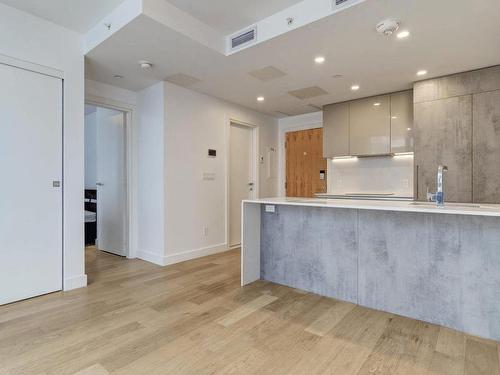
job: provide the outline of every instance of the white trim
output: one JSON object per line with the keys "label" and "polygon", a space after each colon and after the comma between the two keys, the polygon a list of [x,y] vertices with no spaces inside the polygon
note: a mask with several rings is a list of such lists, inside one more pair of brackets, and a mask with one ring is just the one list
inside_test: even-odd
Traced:
{"label": "white trim", "polygon": [[87,286],[87,276],[86,274],[82,274],[82,275],[65,279],[64,282],[63,289],[64,291],[68,291],[85,287]]}
{"label": "white trim", "polygon": [[158,254],[146,251],[137,251],[137,258],[146,261],[156,264],[160,266],[165,266],[174,264],[198,258],[223,252],[230,251],[226,243],[192,250],[190,250],[181,252],[170,255],[163,256]]}
{"label": "white trim", "polygon": [[319,128],[323,128],[323,122],[319,121],[297,125],[280,125],[279,130],[278,148],[279,176],[279,197],[286,197],[286,190],[285,186],[286,178],[286,158],[285,147],[286,133],[291,132]]}
{"label": "white trim", "polygon": [[230,117],[226,122],[225,135],[226,145],[225,160],[226,180],[225,203],[226,208],[225,223],[225,237],[227,246],[229,246],[229,237],[230,205],[229,199],[230,189],[230,167],[229,163],[231,139],[230,136],[230,128],[232,123],[242,126],[246,126],[252,129],[252,141],[253,145],[252,149],[254,162],[252,166],[252,171],[254,183],[253,199],[258,199],[260,196],[260,188],[259,157],[260,153],[259,146],[259,126],[240,121]]}
{"label": "white trim", "polygon": [[148,251],[140,250],[139,249],[136,253],[136,257],[139,259],[155,264],[161,266],[165,266],[166,264],[165,256],[159,255],[157,253],[153,253]]}
{"label": "white trim", "polygon": [[136,106],[131,104],[88,94],[85,97],[85,103],[88,104],[120,111],[125,113],[125,120],[126,160],[127,192],[126,207],[128,219],[126,225],[126,233],[128,234],[126,240],[126,249],[125,254],[128,259],[138,258],[136,245],[137,231],[137,210],[136,212],[137,192],[136,184],[137,178],[137,173],[134,161],[136,158],[136,144],[133,119]]}
{"label": "white trim", "polygon": [[22,60],[5,55],[0,54],[0,63],[6,65],[26,70],[45,75],[60,79],[64,79],[64,73],[60,70],[41,65]]}
{"label": "white trim", "polygon": [[212,246],[191,250],[178,253],[173,253],[175,254],[165,256],[165,265],[169,265],[181,262],[198,258],[210,255],[228,251],[227,244],[223,243],[225,244],[220,244]]}

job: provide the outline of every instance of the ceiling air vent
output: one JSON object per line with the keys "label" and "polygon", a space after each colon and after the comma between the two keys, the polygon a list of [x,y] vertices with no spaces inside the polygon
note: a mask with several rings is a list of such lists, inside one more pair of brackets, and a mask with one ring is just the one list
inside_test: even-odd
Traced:
{"label": "ceiling air vent", "polygon": [[256,39],[256,27],[254,27],[250,29],[235,35],[231,37],[231,49],[236,49],[253,41]]}
{"label": "ceiling air vent", "polygon": [[341,10],[341,9],[355,4],[361,2],[358,0],[332,0],[332,6],[334,11]]}

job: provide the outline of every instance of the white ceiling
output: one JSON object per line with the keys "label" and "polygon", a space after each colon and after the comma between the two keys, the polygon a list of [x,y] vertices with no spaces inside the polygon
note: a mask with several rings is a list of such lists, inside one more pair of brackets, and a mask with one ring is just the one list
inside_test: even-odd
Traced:
{"label": "white ceiling", "polygon": [[[93,50],[87,55],[86,74],[88,78],[134,90],[142,89],[168,76],[180,73],[190,75],[202,81],[193,84],[192,89],[274,115],[281,113],[292,115],[316,111],[321,105],[367,96],[410,88],[416,79],[416,70],[427,69],[431,77],[500,64],[500,1],[496,0],[418,0],[371,0],[230,56],[224,56],[144,16],[139,17]],[[398,40],[394,37],[384,37],[373,31],[376,23],[389,16],[400,18],[404,27],[411,31],[411,37],[406,40]],[[258,81],[247,73],[271,65],[288,74],[284,77],[267,82]],[[306,100],[298,100],[287,92],[311,86],[319,86],[330,94]],[[143,59],[151,61],[156,65],[151,71],[141,71],[136,62]],[[326,62],[320,66],[314,65],[313,58],[318,55],[326,56]],[[349,87],[355,83],[362,85],[360,91],[352,92]],[[256,101],[257,95],[266,96],[263,104]],[[126,77],[120,80],[112,78],[113,74],[120,74]],[[333,78],[337,74],[342,74],[343,78]]]}
{"label": "white ceiling", "polygon": [[297,3],[303,0],[166,0],[178,8],[186,12],[225,35],[228,35],[276,13]]}
{"label": "white ceiling", "polygon": [[125,0],[0,0],[7,5],[32,14],[36,16],[50,21],[67,28],[83,33],[88,31],[120,4]]}

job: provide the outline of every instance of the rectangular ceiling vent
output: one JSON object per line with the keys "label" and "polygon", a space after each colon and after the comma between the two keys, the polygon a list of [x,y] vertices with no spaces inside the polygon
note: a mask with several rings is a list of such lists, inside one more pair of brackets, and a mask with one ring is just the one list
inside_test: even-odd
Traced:
{"label": "rectangular ceiling vent", "polygon": [[231,37],[231,48],[232,50],[237,49],[252,42],[256,40],[256,34],[257,30],[256,26],[255,26],[250,29],[246,30]]}
{"label": "rectangular ceiling vent", "polygon": [[356,1],[352,0],[332,0],[333,8],[333,10],[338,10],[338,9],[348,5]]}

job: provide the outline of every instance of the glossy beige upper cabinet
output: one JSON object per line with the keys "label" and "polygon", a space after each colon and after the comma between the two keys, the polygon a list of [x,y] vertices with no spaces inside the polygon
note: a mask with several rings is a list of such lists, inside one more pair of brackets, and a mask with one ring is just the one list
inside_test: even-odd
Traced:
{"label": "glossy beige upper cabinet", "polygon": [[323,157],[328,158],[350,155],[349,150],[349,102],[336,104],[328,105],[323,108]]}
{"label": "glossy beige upper cabinet", "polygon": [[414,147],[413,136],[413,93],[410,89],[410,91],[399,92],[391,95],[391,153],[412,152]]}
{"label": "glossy beige upper cabinet", "polygon": [[349,112],[350,122],[350,154],[354,156],[378,155],[389,154],[391,151],[391,126],[390,97],[388,94],[383,96],[373,97],[354,101],[350,103]]}

